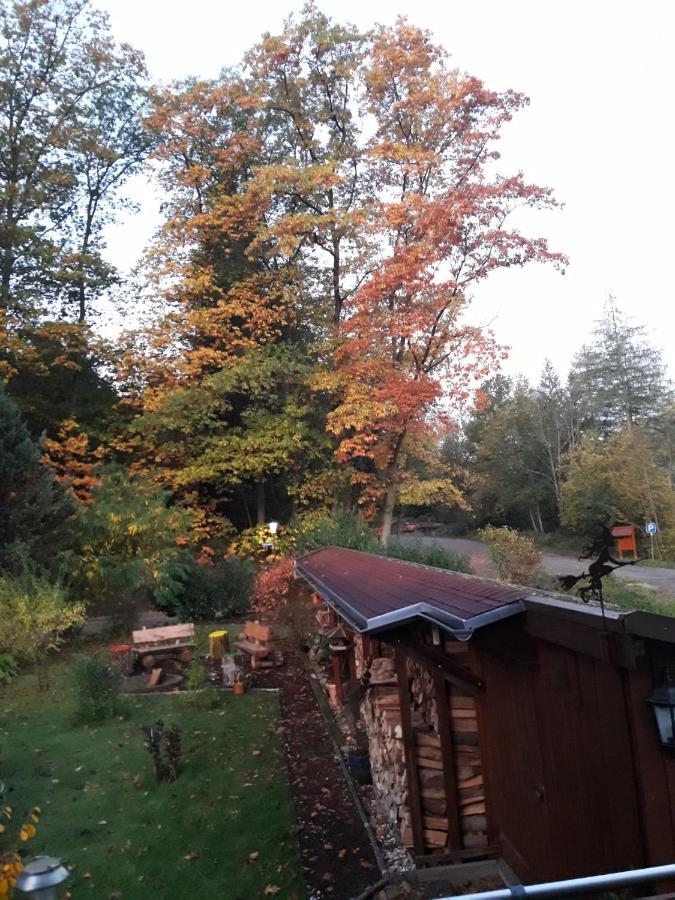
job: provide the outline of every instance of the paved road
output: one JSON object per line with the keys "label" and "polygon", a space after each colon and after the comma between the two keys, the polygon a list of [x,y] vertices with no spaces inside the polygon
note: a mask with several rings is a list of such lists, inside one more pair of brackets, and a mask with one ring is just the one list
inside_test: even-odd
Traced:
{"label": "paved road", "polygon": [[[401,539],[408,543],[419,540],[426,545],[435,543],[474,559],[476,572],[488,574],[492,566],[490,560],[487,546],[479,541],[466,538],[420,537],[406,536]],[[675,569],[656,568],[634,565],[617,570],[613,576],[652,585],[675,596]],[[588,561],[579,561],[573,557],[544,553],[543,559],[545,570],[551,575],[579,574]]]}

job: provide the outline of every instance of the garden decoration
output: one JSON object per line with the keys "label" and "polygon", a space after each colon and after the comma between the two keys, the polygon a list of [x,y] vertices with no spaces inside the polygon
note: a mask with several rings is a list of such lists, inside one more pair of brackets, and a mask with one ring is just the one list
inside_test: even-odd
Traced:
{"label": "garden decoration", "polygon": [[234,678],[232,686],[233,693],[236,695],[243,695],[246,691],[246,685],[243,672],[239,670],[234,674]]}
{"label": "garden decoration", "polygon": [[636,559],[625,561],[615,559],[612,555],[614,540],[611,529],[601,523],[595,535],[591,536],[579,559],[593,559],[587,570],[578,575],[565,575],[558,578],[560,586],[564,591],[569,592],[576,588],[576,592],[585,603],[594,598],[602,604],[604,613],[603,579],[619,568],[629,565],[634,565],[642,560]]}
{"label": "garden decoration", "polygon": [[[176,724],[171,725],[166,731],[162,720],[158,720],[154,726],[141,726],[145,736],[144,745],[152,757],[157,782],[175,782],[178,777],[180,763],[182,756],[182,736],[180,727]],[[163,744],[166,752],[166,761],[162,752]]]}

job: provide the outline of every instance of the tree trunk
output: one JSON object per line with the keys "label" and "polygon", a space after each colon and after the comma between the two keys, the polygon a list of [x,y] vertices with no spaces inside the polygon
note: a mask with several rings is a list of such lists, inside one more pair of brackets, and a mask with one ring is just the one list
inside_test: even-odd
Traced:
{"label": "tree trunk", "polygon": [[266,521],[265,489],[265,485],[263,481],[257,483],[256,494],[256,503],[257,525],[264,525]]}
{"label": "tree trunk", "polygon": [[532,507],[528,508],[529,515],[532,526],[534,532],[537,533],[538,530],[537,525],[532,508],[530,508]]}
{"label": "tree trunk", "polygon": [[385,497],[382,520],[382,531],[380,540],[382,544],[386,544],[391,535],[394,509],[395,507],[398,486],[396,481],[392,481],[386,488]]}

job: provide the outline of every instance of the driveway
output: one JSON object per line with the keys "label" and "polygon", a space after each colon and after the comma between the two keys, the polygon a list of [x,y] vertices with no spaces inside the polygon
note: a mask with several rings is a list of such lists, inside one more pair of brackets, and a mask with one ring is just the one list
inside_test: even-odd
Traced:
{"label": "driveway", "polygon": [[[409,543],[421,540],[423,544],[437,544],[471,558],[474,562],[474,568],[477,573],[484,574],[494,573],[487,546],[478,540],[465,538],[427,537],[402,536],[402,542]],[[675,596],[675,569],[657,568],[634,565],[616,570],[612,577],[624,578],[628,580],[652,585]],[[578,574],[587,566],[588,561],[560,555],[545,553],[542,558],[545,571],[552,575]]]}

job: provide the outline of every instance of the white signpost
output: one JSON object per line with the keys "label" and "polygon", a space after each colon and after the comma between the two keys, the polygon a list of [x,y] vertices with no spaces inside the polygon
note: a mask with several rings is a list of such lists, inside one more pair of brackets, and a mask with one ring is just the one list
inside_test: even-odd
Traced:
{"label": "white signpost", "polygon": [[657,532],[657,525],[655,521],[650,521],[645,524],[645,531],[650,537],[651,553],[651,557],[653,561],[654,558],[654,536]]}

